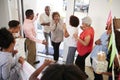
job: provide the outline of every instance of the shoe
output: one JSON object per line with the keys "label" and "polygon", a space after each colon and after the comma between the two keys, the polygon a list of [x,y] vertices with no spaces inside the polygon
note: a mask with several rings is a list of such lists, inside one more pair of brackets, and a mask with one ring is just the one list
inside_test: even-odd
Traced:
{"label": "shoe", "polygon": [[35,65],[41,62],[39,61],[35,61],[33,64]]}

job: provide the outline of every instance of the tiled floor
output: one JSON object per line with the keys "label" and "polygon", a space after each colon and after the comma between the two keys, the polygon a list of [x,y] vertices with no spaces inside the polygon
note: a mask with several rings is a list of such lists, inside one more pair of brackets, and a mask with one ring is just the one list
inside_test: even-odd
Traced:
{"label": "tiled floor", "polygon": [[[36,65],[36,69],[37,68],[43,63],[45,58],[53,59],[53,56],[49,55],[45,55],[45,54],[38,53],[37,56],[37,60],[41,61],[40,62],[40,63]],[[86,73],[87,73],[89,77],[88,80],[94,80],[94,77],[92,69],[90,66],[86,66]],[[58,63],[63,64],[64,62],[63,63],[62,58],[59,58],[59,59]],[[103,74],[104,80],[108,80],[108,76],[104,75]]]}

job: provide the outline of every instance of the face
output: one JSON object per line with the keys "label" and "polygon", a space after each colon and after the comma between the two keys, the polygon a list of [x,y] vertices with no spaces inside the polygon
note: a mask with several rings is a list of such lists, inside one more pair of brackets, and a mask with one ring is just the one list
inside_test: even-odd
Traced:
{"label": "face", "polygon": [[14,37],[19,37],[20,35],[19,31],[20,33],[20,25],[16,26],[18,27],[12,29],[12,33]]}
{"label": "face", "polygon": [[20,30],[20,25],[16,26],[18,27],[12,29],[12,33],[18,33]]}
{"label": "face", "polygon": [[12,52],[14,51],[14,47],[16,42],[15,43],[15,39],[14,42],[11,43],[9,47],[9,51]]}
{"label": "face", "polygon": [[55,22],[58,22],[60,18],[61,17],[57,14],[53,16],[55,17],[54,18]]}
{"label": "face", "polygon": [[79,27],[83,30],[86,28],[86,24],[82,23],[82,26]]}
{"label": "face", "polygon": [[48,7],[45,8],[45,12],[48,16],[50,13],[50,8]]}
{"label": "face", "polygon": [[34,17],[34,12],[31,16],[30,14],[30,16],[31,21]]}

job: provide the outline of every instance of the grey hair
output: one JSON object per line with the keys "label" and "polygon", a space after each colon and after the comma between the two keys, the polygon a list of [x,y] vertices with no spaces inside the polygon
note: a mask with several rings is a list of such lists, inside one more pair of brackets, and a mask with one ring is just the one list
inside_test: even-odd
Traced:
{"label": "grey hair", "polygon": [[86,24],[90,26],[92,23],[92,21],[90,17],[88,16],[87,16],[82,19],[82,23]]}

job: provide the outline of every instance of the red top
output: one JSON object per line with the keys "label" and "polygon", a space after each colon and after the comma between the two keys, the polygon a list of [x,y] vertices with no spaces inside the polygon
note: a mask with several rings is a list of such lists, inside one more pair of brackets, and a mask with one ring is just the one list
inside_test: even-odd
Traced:
{"label": "red top", "polygon": [[91,27],[87,29],[82,32],[79,37],[81,39],[84,41],[85,37],[89,35],[90,35],[90,41],[88,45],[86,46],[85,46],[78,41],[77,44],[77,50],[79,55],[82,56],[83,56],[88,53],[91,52],[93,46],[94,36],[94,29]]}

